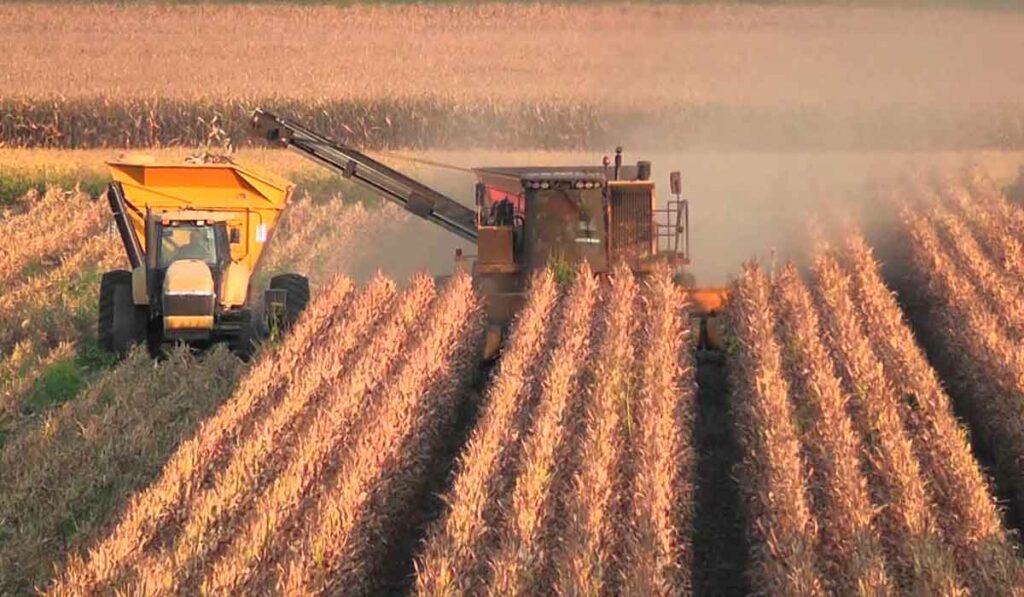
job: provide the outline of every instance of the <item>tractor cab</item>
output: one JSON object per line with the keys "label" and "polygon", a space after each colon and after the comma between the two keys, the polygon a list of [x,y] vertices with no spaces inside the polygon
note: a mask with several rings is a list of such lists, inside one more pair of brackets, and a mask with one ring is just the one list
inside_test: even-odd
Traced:
{"label": "tractor cab", "polygon": [[157,258],[157,268],[165,268],[174,261],[185,259],[191,259],[203,261],[212,268],[223,269],[230,260],[230,251],[226,223],[202,219],[170,220],[160,217],[160,223],[152,227],[159,232],[159,241],[152,244],[158,247]]}

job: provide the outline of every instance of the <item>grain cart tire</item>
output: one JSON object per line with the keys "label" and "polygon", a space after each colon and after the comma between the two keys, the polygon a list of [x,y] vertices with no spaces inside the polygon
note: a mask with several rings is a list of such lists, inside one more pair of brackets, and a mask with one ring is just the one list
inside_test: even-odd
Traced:
{"label": "grain cart tire", "polygon": [[98,339],[102,348],[119,355],[124,355],[134,344],[142,342],[146,337],[146,310],[135,306],[132,295],[132,273],[124,270],[116,270],[103,274],[100,285],[98,328]]}
{"label": "grain cart tire", "polygon": [[257,349],[260,338],[260,332],[257,328],[257,323],[253,319],[251,311],[245,311],[242,317],[241,325],[237,336],[232,337],[229,346],[232,353],[242,360],[247,362],[250,361]]}
{"label": "grain cart tire", "polygon": [[290,328],[297,320],[308,304],[310,299],[310,290],[308,278],[299,274],[289,273],[275,276],[270,280],[269,286],[270,290],[284,291],[286,297],[284,310],[280,323],[284,329]]}

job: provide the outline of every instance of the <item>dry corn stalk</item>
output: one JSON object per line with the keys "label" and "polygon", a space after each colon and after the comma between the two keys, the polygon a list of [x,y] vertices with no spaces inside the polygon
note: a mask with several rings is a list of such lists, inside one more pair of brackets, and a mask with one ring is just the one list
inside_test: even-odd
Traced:
{"label": "dry corn stalk", "polygon": [[841,594],[881,594],[892,593],[894,588],[885,567],[885,558],[877,531],[873,526],[874,511],[868,493],[867,480],[860,468],[860,440],[845,409],[847,399],[834,372],[832,359],[823,343],[817,315],[811,294],[801,281],[794,266],[788,265],[775,283],[773,304],[778,317],[777,330],[783,350],[783,362],[790,383],[795,412],[802,423],[801,439],[808,462],[808,478],[813,506],[819,522],[819,553],[829,586]]}
{"label": "dry corn stalk", "polygon": [[751,583],[769,594],[823,595],[824,590],[815,553],[818,532],[808,506],[803,464],[789,396],[790,389],[782,368],[781,351],[774,338],[775,315],[770,305],[769,282],[758,266],[749,264],[734,287],[727,318],[737,340],[735,357],[730,373],[732,384],[732,409],[741,445],[745,451],[741,472],[746,496],[748,528],[752,541]]}
{"label": "dry corn stalk", "polygon": [[421,594],[440,594],[471,591],[485,572],[488,537],[494,533],[499,503],[510,490],[518,448],[531,416],[533,379],[537,376],[535,366],[547,347],[546,338],[550,314],[557,297],[553,275],[546,268],[532,279],[527,302],[512,328],[509,344],[503,351],[497,374],[488,389],[482,415],[460,459],[459,472],[447,497],[448,509],[443,519],[430,535],[417,565],[416,591]]}

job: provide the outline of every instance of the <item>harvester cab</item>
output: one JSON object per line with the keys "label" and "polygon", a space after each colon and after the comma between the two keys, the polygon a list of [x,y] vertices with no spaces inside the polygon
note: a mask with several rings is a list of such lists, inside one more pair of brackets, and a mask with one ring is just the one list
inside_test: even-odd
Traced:
{"label": "harvester cab", "polygon": [[[693,277],[686,271],[689,264],[689,202],[682,197],[682,178],[676,171],[669,176],[673,198],[658,207],[649,161],[624,166],[621,147],[616,149],[615,158],[596,166],[541,167],[485,167],[472,169],[478,180],[473,209],[387,166],[352,147],[330,140],[292,121],[256,109],[251,122],[253,135],[276,145],[287,147],[343,176],[371,188],[412,213],[445,228],[478,247],[472,266],[475,284],[486,300],[489,327],[484,356],[495,357],[507,324],[523,304],[530,273],[547,266],[563,272],[585,259],[596,274],[605,274],[617,263],[624,263],[641,276],[663,266],[673,269],[678,283],[693,289]],[[723,289],[703,289],[689,293],[700,325],[699,349],[717,348],[717,326],[709,322],[727,298]],[[457,265],[471,257],[456,253]]]}
{"label": "harvester cab", "polygon": [[134,344],[145,342],[155,354],[166,341],[202,344],[227,341],[235,352],[246,357],[260,337],[274,325],[289,326],[309,301],[308,280],[297,273],[272,277],[260,319],[253,316],[256,308],[250,292],[252,276],[275,227],[290,198],[292,186],[286,180],[229,162],[178,164],[158,164],[144,157],[108,163],[113,179],[108,188],[108,200],[132,270],[115,270],[102,275],[98,335],[104,348],[121,354]]}

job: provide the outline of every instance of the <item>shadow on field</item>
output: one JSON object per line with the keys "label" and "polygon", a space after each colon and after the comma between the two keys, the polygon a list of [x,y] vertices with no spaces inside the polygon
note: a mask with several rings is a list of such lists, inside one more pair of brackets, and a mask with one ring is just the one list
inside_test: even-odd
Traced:
{"label": "shadow on field", "polygon": [[444,512],[443,496],[448,492],[454,482],[456,460],[468,441],[470,432],[475,428],[485,386],[494,363],[481,363],[473,380],[463,392],[461,402],[442,444],[435,448],[431,466],[421,478],[425,480],[417,489],[417,494],[410,503],[420,505],[407,513],[402,528],[396,531],[378,569],[369,576],[382,580],[375,590],[379,595],[409,595],[413,593],[416,572],[415,563],[428,531]]}
{"label": "shadow on field", "polygon": [[732,473],[741,456],[729,414],[725,365],[719,363],[703,362],[698,365],[698,409],[695,432],[698,457],[697,472],[696,507],[694,526],[694,568],[693,572],[694,592],[699,595],[745,595],[750,593],[745,573],[749,552],[737,482]]}

